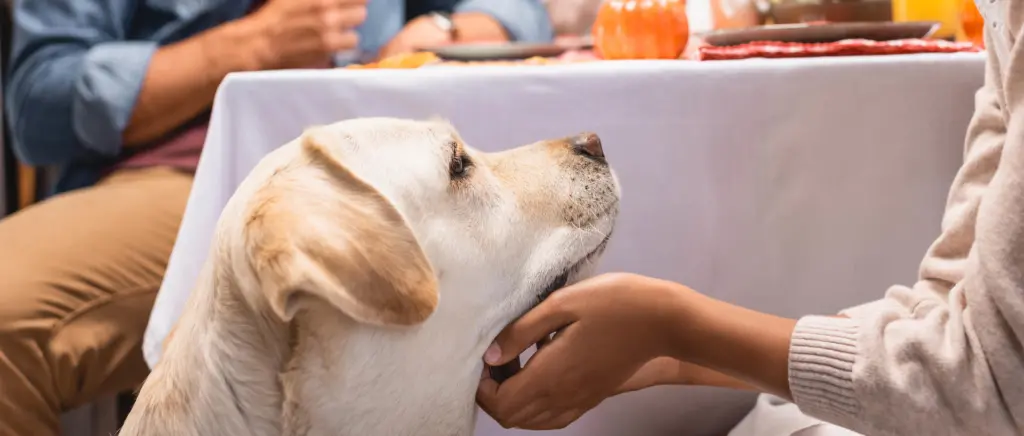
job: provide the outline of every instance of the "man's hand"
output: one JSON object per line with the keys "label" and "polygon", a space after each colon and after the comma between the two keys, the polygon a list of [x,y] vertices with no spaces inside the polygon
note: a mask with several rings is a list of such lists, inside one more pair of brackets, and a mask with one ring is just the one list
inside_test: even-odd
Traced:
{"label": "man's hand", "polygon": [[257,29],[256,50],[262,69],[304,68],[329,63],[333,54],[357,47],[358,37],[354,29],[366,19],[366,0],[269,0],[258,11],[243,20]]}
{"label": "man's hand", "polygon": [[416,18],[408,22],[399,33],[380,50],[379,58],[383,59],[392,56],[414,52],[419,49],[443,46],[454,42],[449,32],[441,28],[430,16],[425,15]]}
{"label": "man's hand", "polygon": [[396,55],[410,53],[420,49],[437,47],[457,42],[499,42],[508,41],[508,36],[503,26],[489,15],[475,12],[453,14],[452,21],[458,34],[458,41],[453,40],[451,34],[442,28],[429,16],[420,16],[408,22],[405,26],[380,52],[378,57],[382,59],[388,57]]}
{"label": "man's hand", "polygon": [[154,54],[128,124],[121,134],[125,147],[145,145],[164,136],[210,107],[218,85],[228,73],[240,71],[319,66],[328,64],[333,53],[355,47],[358,40],[353,28],[363,22],[366,15],[365,0],[269,0],[260,10],[244,18],[226,23],[179,42],[162,47]]}
{"label": "man's hand", "polygon": [[[477,396],[480,406],[503,426],[539,430],[565,427],[610,396],[660,380],[660,370],[656,367],[666,362],[654,358],[669,354],[672,343],[666,335],[668,325],[678,320],[674,308],[679,306],[680,294],[693,291],[672,283],[629,274],[608,274],[585,281],[559,291],[503,331],[485,356],[486,364],[495,365],[506,363],[552,332],[559,331],[552,342],[539,350],[527,363],[523,370],[500,385],[488,378],[481,381]],[[640,370],[651,361],[657,362],[647,372]]]}

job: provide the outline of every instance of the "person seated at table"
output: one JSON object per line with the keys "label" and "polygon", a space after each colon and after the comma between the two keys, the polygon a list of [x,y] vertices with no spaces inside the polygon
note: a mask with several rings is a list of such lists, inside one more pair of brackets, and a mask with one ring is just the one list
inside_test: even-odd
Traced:
{"label": "person seated at table", "polygon": [[309,67],[328,64],[335,52],[396,53],[454,41],[495,40],[549,41],[552,36],[549,19],[540,0],[456,0],[409,1],[410,17],[402,0],[268,0],[260,6],[249,1],[109,0],[29,0],[15,2],[10,84],[4,89],[16,154],[27,164],[59,168],[54,197],[0,222],[0,435],[57,435],[59,412],[138,385],[148,373],[139,345],[178,229],[206,133],[208,114],[217,86],[229,72]]}
{"label": "person seated at table", "polygon": [[546,0],[545,3],[552,22],[556,37],[562,39],[572,39],[577,37],[589,35],[595,21],[599,7],[604,0]]}
{"label": "person seated at table", "polygon": [[[558,335],[534,355],[522,371],[500,384],[490,379],[481,380],[477,401],[503,426],[530,429],[564,428],[611,395],[661,384],[686,384],[742,388],[764,393],[749,420],[734,429],[735,434],[807,435],[851,434],[822,422],[867,435],[1024,435],[1024,129],[1024,13],[1024,0],[1001,2],[976,2],[986,20],[985,44],[987,51],[985,82],[976,95],[974,114],[967,132],[964,160],[950,190],[940,233],[922,260],[915,285],[891,287],[881,299],[828,316],[807,316],[798,320],[769,315],[718,301],[679,284],[630,274],[610,274],[584,281],[557,292],[499,334],[484,360],[493,365],[506,363],[556,330]],[[898,209],[878,210],[883,214],[905,213]],[[828,292],[833,283],[821,283],[822,292]],[[781,295],[785,289],[765,289]]]}

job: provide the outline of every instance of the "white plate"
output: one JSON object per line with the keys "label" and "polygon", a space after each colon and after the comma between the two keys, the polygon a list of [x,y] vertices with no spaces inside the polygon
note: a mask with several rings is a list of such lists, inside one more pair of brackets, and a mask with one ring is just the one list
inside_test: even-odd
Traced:
{"label": "white plate", "polygon": [[578,42],[570,44],[513,43],[488,43],[456,44],[422,49],[425,51],[429,51],[446,60],[461,61],[515,60],[526,59],[533,57],[556,57],[569,50],[590,48],[589,39],[583,39]]}

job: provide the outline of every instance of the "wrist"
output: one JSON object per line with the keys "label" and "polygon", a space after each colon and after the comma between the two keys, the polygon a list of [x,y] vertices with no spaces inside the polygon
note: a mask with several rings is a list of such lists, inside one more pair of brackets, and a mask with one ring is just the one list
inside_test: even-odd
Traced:
{"label": "wrist", "polygon": [[436,11],[428,13],[424,17],[424,19],[431,20],[434,26],[439,29],[447,35],[449,43],[459,40],[458,30],[451,14],[443,11]]}
{"label": "wrist", "polygon": [[214,56],[231,63],[232,71],[257,71],[273,69],[274,61],[267,37],[266,26],[263,20],[256,15],[250,15],[240,19],[226,23],[214,29],[216,33],[211,36],[208,41],[209,52]]}
{"label": "wrist", "polygon": [[662,355],[670,357],[681,362],[690,362],[696,357],[692,350],[699,338],[694,330],[700,331],[700,327],[694,325],[693,321],[697,313],[704,312],[702,306],[707,298],[693,290],[676,283],[666,281],[662,283],[665,296],[664,301],[659,304],[660,310],[657,319],[660,330],[666,333],[666,339],[662,346]]}
{"label": "wrist", "polygon": [[790,338],[796,321],[750,310],[719,301],[687,289],[688,292],[680,292],[674,310],[677,318],[669,328],[672,345],[672,357],[701,366],[782,397],[788,397],[788,359]]}

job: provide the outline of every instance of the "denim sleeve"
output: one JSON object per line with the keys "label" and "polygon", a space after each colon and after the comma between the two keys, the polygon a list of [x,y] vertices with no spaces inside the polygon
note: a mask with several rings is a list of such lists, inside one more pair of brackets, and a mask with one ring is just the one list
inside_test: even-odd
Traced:
{"label": "denim sleeve", "polygon": [[465,0],[458,3],[455,8],[455,12],[475,12],[486,13],[502,24],[513,41],[530,42],[550,42],[554,36],[553,28],[547,10],[541,0]]}
{"label": "denim sleeve", "polygon": [[14,146],[19,158],[31,165],[53,165],[117,155],[121,149],[121,134],[129,119],[152,55],[158,46],[155,42],[126,40],[126,26],[135,10],[138,0],[29,0],[15,2],[10,78],[5,97]]}

